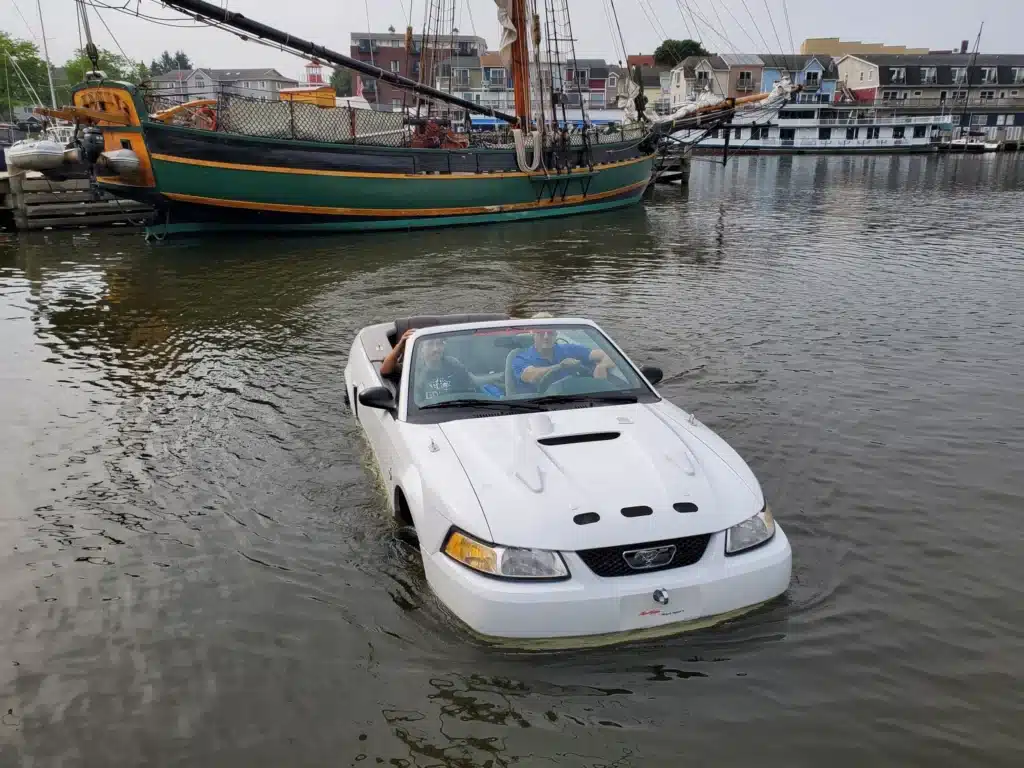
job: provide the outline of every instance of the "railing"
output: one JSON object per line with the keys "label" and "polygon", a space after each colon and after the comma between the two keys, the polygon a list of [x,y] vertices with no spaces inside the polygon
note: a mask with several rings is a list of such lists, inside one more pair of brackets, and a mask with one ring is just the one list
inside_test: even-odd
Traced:
{"label": "railing", "polygon": [[806,80],[802,85],[804,91],[818,91],[821,87],[821,80]]}
{"label": "railing", "polygon": [[864,147],[862,148],[892,146],[927,145],[935,143],[926,137],[915,140],[885,138],[869,139],[782,139],[775,138],[752,140],[762,147],[796,147],[817,148],[840,147]]}
{"label": "railing", "polygon": [[740,92],[754,91],[754,82],[740,81],[736,85],[736,90]]}

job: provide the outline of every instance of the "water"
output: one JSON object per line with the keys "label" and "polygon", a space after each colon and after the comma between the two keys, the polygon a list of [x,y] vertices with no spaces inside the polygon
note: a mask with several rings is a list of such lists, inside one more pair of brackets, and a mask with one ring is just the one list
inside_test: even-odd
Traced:
{"label": "water", "polygon": [[[226,239],[145,245],[136,234],[112,232],[0,235],[0,544],[0,765],[7,766],[419,766],[760,764],[1020,765],[1024,630],[1021,577],[1024,431],[1024,158],[758,158],[695,166],[689,201],[669,192],[642,208],[605,216],[457,231],[309,239]],[[418,312],[545,310],[594,317],[639,360],[666,368],[662,392],[719,431],[751,463],[793,543],[796,573],[787,596],[769,607],[720,627],[631,646],[541,654],[489,649],[465,633],[430,596],[417,561],[390,524],[361,439],[342,403],[342,372],[352,335],[370,321]]]}

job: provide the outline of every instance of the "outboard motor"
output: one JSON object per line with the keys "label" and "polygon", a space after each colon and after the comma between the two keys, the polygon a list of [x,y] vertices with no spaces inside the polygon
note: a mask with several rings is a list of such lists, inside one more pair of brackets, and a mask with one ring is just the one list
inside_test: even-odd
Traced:
{"label": "outboard motor", "polygon": [[79,137],[79,144],[81,148],[83,161],[90,165],[92,165],[96,163],[104,149],[104,139],[102,130],[98,128],[89,126],[83,129]]}

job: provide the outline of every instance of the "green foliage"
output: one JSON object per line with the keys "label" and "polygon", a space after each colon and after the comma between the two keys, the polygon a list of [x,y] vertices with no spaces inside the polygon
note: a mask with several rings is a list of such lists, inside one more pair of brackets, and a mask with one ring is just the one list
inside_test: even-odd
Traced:
{"label": "green foliage", "polygon": [[[127,60],[122,56],[104,49],[99,49],[98,68],[105,73],[108,79],[127,81],[133,81],[137,72],[137,66]],[[93,69],[93,65],[83,50],[79,48],[73,57],[63,64],[69,84],[76,84],[84,81],[85,73]]]}
{"label": "green foliage", "polygon": [[330,84],[335,90],[337,96],[342,97],[354,95],[353,84],[353,75],[352,71],[346,68],[340,67],[334,70],[330,79]]}
{"label": "green foliage", "polygon": [[189,70],[193,69],[193,65],[189,57],[183,51],[179,50],[172,55],[169,51],[165,50],[158,59],[153,59],[150,64],[148,69],[151,76],[159,75],[176,70]]}
{"label": "green foliage", "polygon": [[24,83],[17,73],[8,56],[12,57],[28,81],[42,99],[48,101],[48,81],[45,62],[40,55],[37,46],[31,42],[15,38],[0,29],[0,72],[6,73],[6,82],[0,82],[0,102],[5,114],[9,102],[11,106],[15,106],[38,103]]}
{"label": "green foliage", "polygon": [[655,51],[654,56],[656,64],[663,66],[674,66],[690,56],[705,56],[709,54],[700,43],[691,39],[677,40],[667,38]]}

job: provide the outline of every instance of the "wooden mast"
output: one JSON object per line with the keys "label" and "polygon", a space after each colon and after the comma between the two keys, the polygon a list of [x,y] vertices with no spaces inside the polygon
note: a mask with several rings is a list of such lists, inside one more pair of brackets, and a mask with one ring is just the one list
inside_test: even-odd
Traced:
{"label": "wooden mast", "polygon": [[530,102],[529,39],[531,27],[526,9],[526,0],[511,0],[511,4],[509,18],[516,30],[516,38],[512,46],[511,54],[512,64],[512,74],[514,89],[515,111],[520,127],[526,129],[530,124]]}

